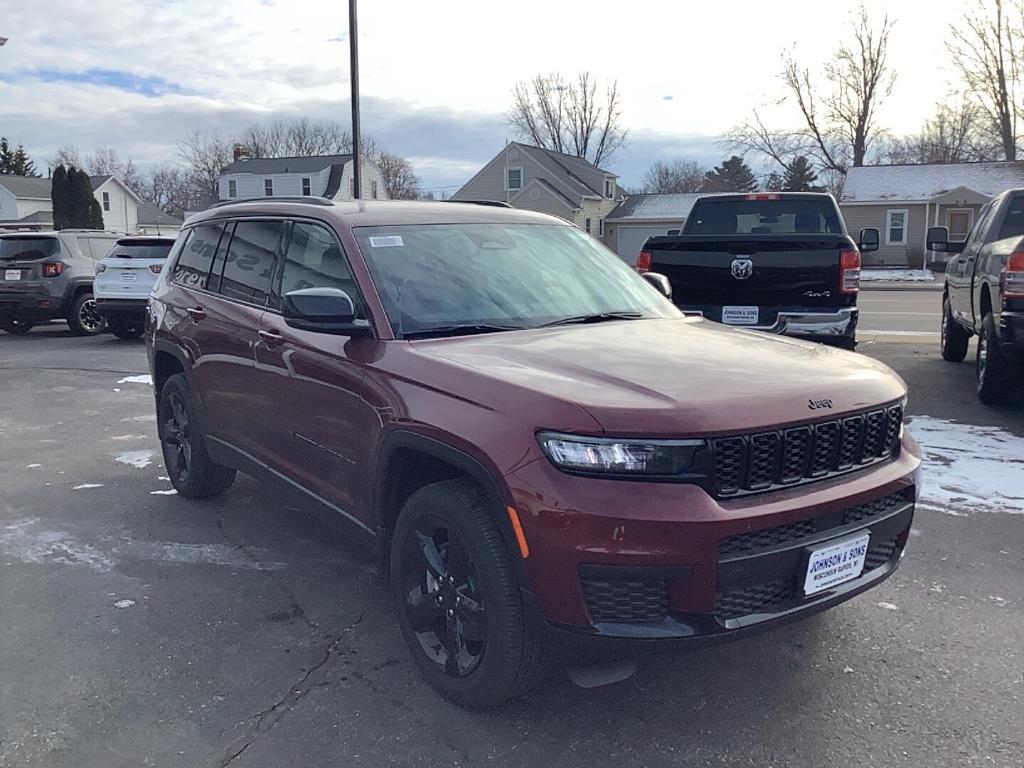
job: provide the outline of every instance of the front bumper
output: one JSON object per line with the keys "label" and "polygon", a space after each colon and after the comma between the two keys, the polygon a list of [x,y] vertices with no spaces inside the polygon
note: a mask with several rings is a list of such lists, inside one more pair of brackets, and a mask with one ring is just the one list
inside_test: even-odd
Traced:
{"label": "front bumper", "polygon": [[[827,310],[782,309],[775,313],[768,313],[776,318],[773,323],[758,325],[737,325],[732,327],[754,330],[807,339],[823,341],[855,338],[859,314],[858,308],[854,306]],[[700,313],[708,319],[721,318],[722,307],[709,308],[703,307],[679,307],[685,312]]]}
{"label": "front bumper", "polygon": [[[908,439],[899,455],[891,461],[851,474],[798,487],[736,499],[716,500],[696,486],[596,480],[566,476],[544,462],[535,462],[518,469],[512,491],[531,548],[525,564],[536,616],[553,642],[593,651],[680,644],[698,645],[736,638],[824,610],[878,584],[894,572],[902,556],[913,517],[919,459],[913,441]],[[867,561],[860,577],[814,595],[803,596],[803,581],[809,550],[866,530],[870,532]]]}

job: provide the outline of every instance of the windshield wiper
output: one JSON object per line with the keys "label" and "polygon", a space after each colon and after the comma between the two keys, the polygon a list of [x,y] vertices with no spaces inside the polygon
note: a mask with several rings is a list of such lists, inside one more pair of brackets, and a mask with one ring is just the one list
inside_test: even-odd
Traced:
{"label": "windshield wiper", "polygon": [[643,313],[634,311],[613,311],[568,317],[534,326],[539,328],[566,325],[579,324],[585,324],[617,320],[627,320],[644,319]]}
{"label": "windshield wiper", "polygon": [[438,337],[469,335],[504,331],[525,330],[526,326],[521,326],[490,324],[453,324],[441,326],[427,327],[404,332],[401,337],[406,339],[415,338]]}

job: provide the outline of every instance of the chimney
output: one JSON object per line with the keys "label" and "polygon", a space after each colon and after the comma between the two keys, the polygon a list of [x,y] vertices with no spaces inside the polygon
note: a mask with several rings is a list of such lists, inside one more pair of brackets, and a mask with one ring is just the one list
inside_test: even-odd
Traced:
{"label": "chimney", "polygon": [[234,161],[238,161],[242,156],[245,152],[245,147],[240,144],[235,144],[233,148],[233,157]]}

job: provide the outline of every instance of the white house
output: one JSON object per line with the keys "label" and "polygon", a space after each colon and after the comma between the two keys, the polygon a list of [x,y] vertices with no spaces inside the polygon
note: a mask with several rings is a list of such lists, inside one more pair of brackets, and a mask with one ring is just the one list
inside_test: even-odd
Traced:
{"label": "white house", "polygon": [[[51,194],[52,180],[48,178],[0,175],[0,230],[11,231],[51,231],[53,227],[53,211]],[[102,211],[105,229],[132,234],[139,231],[139,206],[143,204],[140,198],[115,177],[107,175],[90,177],[93,193]]]}
{"label": "white house", "polygon": [[[338,200],[354,200],[353,158],[351,154],[276,158],[250,158],[242,156],[237,150],[235,160],[223,170],[218,182],[218,195],[221,201],[250,199],[265,197],[292,197],[315,196]],[[379,167],[372,160],[361,158],[361,199],[388,199],[383,177]]]}
{"label": "white house", "polygon": [[143,201],[125,185],[114,176],[106,175],[91,177],[92,186],[94,195],[100,203],[105,229],[134,234],[139,230],[138,210]]}

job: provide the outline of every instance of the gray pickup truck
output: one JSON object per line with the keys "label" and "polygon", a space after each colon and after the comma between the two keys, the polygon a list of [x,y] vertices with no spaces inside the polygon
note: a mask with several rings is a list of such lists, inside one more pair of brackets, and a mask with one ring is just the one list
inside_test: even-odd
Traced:
{"label": "gray pickup truck", "polygon": [[944,359],[958,363],[965,359],[971,335],[978,335],[976,363],[977,391],[979,398],[986,404],[1008,403],[1013,399],[1017,389],[1024,381],[1024,189],[1005,191],[982,208],[975,224],[965,241],[949,241],[946,227],[930,227],[927,237],[928,248],[934,251],[958,254],[949,263],[944,287],[941,329],[941,352]]}

